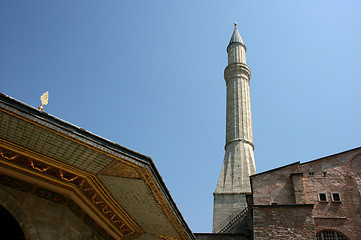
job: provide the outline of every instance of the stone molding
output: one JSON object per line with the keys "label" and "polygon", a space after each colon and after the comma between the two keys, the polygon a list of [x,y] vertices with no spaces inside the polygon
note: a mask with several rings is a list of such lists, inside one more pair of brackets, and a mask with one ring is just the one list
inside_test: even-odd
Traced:
{"label": "stone molding", "polygon": [[226,67],[224,73],[224,77],[227,84],[228,82],[228,81],[234,78],[244,78],[249,82],[251,78],[251,71],[249,67],[245,64],[241,63],[232,63]]}
{"label": "stone molding", "polygon": [[234,138],[236,139],[232,139],[227,142],[224,148],[226,151],[227,146],[234,142],[238,142],[237,141],[251,145],[251,146],[254,151],[254,146],[252,142],[249,140],[242,138]]}

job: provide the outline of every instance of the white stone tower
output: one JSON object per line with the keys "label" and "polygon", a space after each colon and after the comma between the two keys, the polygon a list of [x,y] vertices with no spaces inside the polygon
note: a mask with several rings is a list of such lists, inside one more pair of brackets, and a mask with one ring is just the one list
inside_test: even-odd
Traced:
{"label": "white stone tower", "polygon": [[253,140],[251,115],[250,92],[249,84],[251,76],[250,68],[246,64],[246,49],[235,22],[235,28],[229,44],[227,48],[228,58],[228,65],[225,70],[224,77],[226,82],[227,90],[226,121],[226,134],[225,155],[223,165],[214,196],[213,228],[213,232],[217,232],[221,230],[224,225],[246,207],[246,200],[245,195],[251,193],[249,176],[255,173],[254,149]]}

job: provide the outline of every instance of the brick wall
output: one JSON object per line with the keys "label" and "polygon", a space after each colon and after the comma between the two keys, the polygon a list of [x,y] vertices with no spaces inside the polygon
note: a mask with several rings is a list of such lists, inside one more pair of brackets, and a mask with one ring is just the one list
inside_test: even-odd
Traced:
{"label": "brick wall", "polygon": [[302,240],[307,240],[316,239],[315,234],[315,230],[312,215],[312,205],[308,205],[271,205],[266,206],[258,205],[253,205],[253,230],[254,240],[268,239],[287,240],[293,239]]}
{"label": "brick wall", "polygon": [[[288,231],[292,230],[288,235],[298,239],[305,239],[296,237],[293,233],[292,227],[288,227],[289,224],[299,225],[301,223],[291,222],[306,213],[303,208],[289,208],[290,212],[286,212],[278,205],[299,205],[310,204],[314,205],[312,215],[315,231],[317,233],[324,230],[336,231],[344,235],[349,239],[361,239],[361,148],[358,148],[338,154],[330,156],[304,163],[296,163],[255,175],[251,177],[252,191],[252,203],[258,206],[263,204],[263,207],[255,207],[253,210],[253,222],[255,234],[262,236],[254,239],[268,239],[265,234],[271,234],[273,239],[278,239],[273,234],[287,235]],[[335,193],[339,195],[341,201],[337,201],[331,197]],[[324,201],[320,201],[320,192],[328,198]],[[289,218],[284,218],[282,214],[285,214]],[[271,227],[267,226],[267,220],[270,225]],[[302,231],[296,234],[302,235]],[[275,206],[271,204],[279,204]]]}
{"label": "brick wall", "polygon": [[[322,231],[327,229],[337,231],[345,235],[350,239],[361,239],[361,187],[358,181],[361,177],[361,155],[357,152],[352,151],[348,153],[330,157],[321,161],[312,162],[301,165],[301,169],[304,173],[303,182],[304,180],[306,202],[315,204],[313,211],[316,232]],[[318,196],[321,192],[326,194],[328,201],[319,201]],[[334,201],[332,198],[332,193],[336,193],[340,194],[341,201]]]}
{"label": "brick wall", "polygon": [[298,171],[299,167],[299,163],[295,163],[281,168],[272,170],[267,172],[255,175],[251,177],[252,190],[253,194],[253,204],[258,205],[269,205],[273,203],[282,204],[294,204],[296,203],[294,191],[293,182],[290,177],[290,173]]}

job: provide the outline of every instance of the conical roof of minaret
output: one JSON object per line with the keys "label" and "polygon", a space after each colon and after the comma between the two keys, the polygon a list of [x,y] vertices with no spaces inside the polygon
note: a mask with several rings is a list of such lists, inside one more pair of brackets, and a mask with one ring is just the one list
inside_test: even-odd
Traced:
{"label": "conical roof of minaret", "polygon": [[237,23],[233,24],[235,25],[235,28],[229,43],[229,45],[233,43],[240,43],[244,45],[243,41],[239,32],[237,28]]}

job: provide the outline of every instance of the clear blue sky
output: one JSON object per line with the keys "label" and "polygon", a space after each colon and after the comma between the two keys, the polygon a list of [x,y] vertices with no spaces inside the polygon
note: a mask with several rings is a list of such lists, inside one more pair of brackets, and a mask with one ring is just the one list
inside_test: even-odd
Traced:
{"label": "clear blue sky", "polygon": [[255,153],[257,173],[298,161],[307,161],[361,146],[361,1],[139,1],[2,1],[0,3],[0,91],[35,107],[39,107],[41,94],[48,90],[50,94],[49,104],[43,109],[49,113],[103,137],[144,154],[151,156],[190,228],[195,232],[210,232],[212,223],[213,195],[223,161],[225,134],[225,86],[223,71],[227,64],[226,48],[232,33],[234,20],[238,22],[239,30],[247,47],[247,62],[252,71],[251,92]]}

